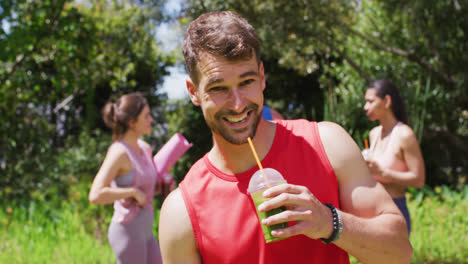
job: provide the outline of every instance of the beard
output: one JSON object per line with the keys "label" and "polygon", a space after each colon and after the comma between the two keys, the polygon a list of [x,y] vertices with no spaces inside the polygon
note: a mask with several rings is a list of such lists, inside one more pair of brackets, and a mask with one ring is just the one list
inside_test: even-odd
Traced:
{"label": "beard", "polygon": [[[251,111],[250,117],[253,121],[252,125],[242,128],[238,129],[226,128],[223,124],[223,116],[228,115],[236,115],[240,114],[229,110],[216,113],[213,120],[206,120],[207,125],[212,131],[212,132],[220,135],[227,141],[232,144],[239,145],[245,144],[248,142],[247,138],[249,137],[253,139],[256,133],[257,128],[261,117],[261,113],[258,113],[259,106],[255,104],[250,104],[240,113]],[[243,137],[236,137],[237,133],[238,134],[244,133],[249,130],[250,130],[247,136]]]}

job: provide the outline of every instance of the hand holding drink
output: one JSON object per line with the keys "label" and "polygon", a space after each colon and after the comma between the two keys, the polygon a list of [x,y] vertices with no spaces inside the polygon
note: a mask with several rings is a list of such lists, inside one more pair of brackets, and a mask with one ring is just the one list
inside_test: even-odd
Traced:
{"label": "hand holding drink", "polygon": [[373,151],[369,149],[367,139],[365,139],[365,148],[361,152],[368,168],[371,173],[372,177],[378,181],[379,182],[384,183],[388,183],[389,181],[381,177],[382,173],[381,168],[376,160],[373,159]]}
{"label": "hand holding drink", "polygon": [[262,193],[269,188],[276,185],[287,183],[280,173],[274,169],[268,168],[263,169],[252,143],[251,139],[247,138],[251,147],[256,160],[260,168],[261,169],[253,174],[249,183],[248,191],[252,198],[256,209],[265,239],[267,243],[283,239],[285,238],[281,238],[272,236],[271,231],[273,230],[287,228],[289,223],[281,223],[273,225],[266,226],[262,224],[262,220],[268,217],[282,212],[286,210],[284,206],[270,210],[265,212],[261,212],[258,210],[258,206],[271,198],[265,198]]}
{"label": "hand holding drink", "polygon": [[[270,187],[277,185],[286,183],[286,182],[280,173],[274,169],[270,168],[267,168],[256,171],[250,179],[248,191],[251,195],[254,202],[259,219],[260,223],[261,223],[263,219],[286,210],[284,206],[270,210],[266,212],[261,212],[258,210],[258,206],[271,198],[265,198],[262,193]],[[287,228],[288,226],[287,222],[268,226],[261,224],[261,225],[265,239],[267,243],[279,240],[285,238],[280,238],[272,236],[271,231],[273,230]],[[267,181],[266,183],[265,178]]]}
{"label": "hand holding drink", "polygon": [[368,149],[363,149],[361,152],[365,161],[368,161],[372,159],[372,151]]}

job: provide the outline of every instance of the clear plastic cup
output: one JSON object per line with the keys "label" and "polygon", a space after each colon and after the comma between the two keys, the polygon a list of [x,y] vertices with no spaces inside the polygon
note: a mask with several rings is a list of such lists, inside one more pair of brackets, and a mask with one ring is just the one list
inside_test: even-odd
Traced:
{"label": "clear plastic cup", "polygon": [[367,161],[372,159],[372,154],[373,154],[371,150],[369,149],[363,149],[361,153],[362,153],[364,160],[366,160]]}
{"label": "clear plastic cup", "polygon": [[289,223],[283,223],[267,226],[266,226],[261,223],[263,219],[286,210],[284,206],[270,210],[266,212],[258,212],[258,206],[264,202],[270,199],[263,197],[263,192],[270,187],[281,184],[287,183],[280,173],[276,170],[271,168],[265,168],[262,170],[260,170],[254,173],[249,183],[248,191],[252,198],[255,205],[259,220],[262,228],[266,243],[280,240],[285,238],[280,238],[272,236],[271,231],[273,230],[287,228]]}

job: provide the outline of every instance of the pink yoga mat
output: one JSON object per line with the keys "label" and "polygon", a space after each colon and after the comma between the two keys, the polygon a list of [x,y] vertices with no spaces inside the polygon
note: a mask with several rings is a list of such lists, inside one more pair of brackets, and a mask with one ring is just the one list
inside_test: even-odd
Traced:
{"label": "pink yoga mat", "polygon": [[172,167],[177,161],[192,145],[192,144],[187,141],[180,133],[175,133],[170,139],[158,152],[154,155],[153,160],[155,164],[158,175],[162,176],[165,173],[172,168]]}

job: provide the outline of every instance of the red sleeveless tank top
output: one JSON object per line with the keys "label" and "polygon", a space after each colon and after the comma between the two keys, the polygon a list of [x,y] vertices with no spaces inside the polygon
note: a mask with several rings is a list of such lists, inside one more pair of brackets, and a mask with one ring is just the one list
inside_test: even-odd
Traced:
{"label": "red sleeveless tank top", "polygon": [[[190,217],[197,245],[204,264],[217,263],[266,263],[270,264],[281,263],[349,263],[348,254],[333,244],[325,245],[320,240],[316,240],[300,235],[267,244],[264,239],[262,231],[253,202],[247,191],[250,178],[258,168],[255,167],[244,173],[233,175],[223,173],[211,164],[206,154],[202,159],[195,163],[179,186]],[[262,162],[263,167],[277,169],[289,183],[306,186],[323,203],[331,203],[339,209],[339,202],[338,187],[336,177],[324,150],[318,132],[317,123],[304,120],[282,120],[277,123],[275,139],[269,152]]]}

